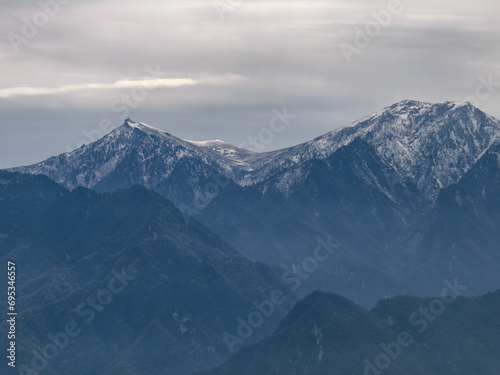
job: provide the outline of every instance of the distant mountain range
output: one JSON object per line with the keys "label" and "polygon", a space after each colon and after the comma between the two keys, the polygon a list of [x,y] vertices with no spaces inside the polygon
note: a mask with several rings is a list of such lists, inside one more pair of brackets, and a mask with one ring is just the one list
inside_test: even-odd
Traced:
{"label": "distant mountain range", "polygon": [[[325,160],[341,147],[348,145],[358,138],[366,141],[374,150],[381,161],[394,169],[401,180],[410,179],[432,200],[441,189],[457,181],[487,148],[499,138],[500,122],[468,103],[456,103],[450,102],[435,104],[406,100],[367,117],[350,125],[294,147],[266,153],[253,152],[218,140],[201,142],[186,141],[142,123],[136,123],[129,119],[120,127],[101,139],[72,152],[53,157],[35,165],[12,169],[25,173],[44,174],[70,189],[81,186],[100,191],[109,191],[132,184],[140,184],[157,191],[171,200],[190,204],[175,187],[189,188],[189,196],[203,191],[203,183],[214,174],[219,174],[234,181],[238,186],[249,186],[267,180],[270,176],[281,175],[290,168],[311,160]],[[293,185],[293,179],[281,180],[280,190],[285,194]]]}
{"label": "distant mountain range", "polygon": [[[370,311],[337,294],[314,292],[295,304],[300,292],[292,293],[292,288],[281,280],[284,271],[249,261],[213,233],[195,221],[186,222],[181,212],[159,194],[138,186],[109,193],[99,193],[79,187],[70,192],[45,176],[34,176],[0,171],[0,262],[15,261],[18,267],[17,370],[23,374],[144,375],[168,374],[225,375],[235,374],[260,375],[282,374],[293,375],[382,375],[453,375],[459,373],[475,375],[497,375],[500,370],[500,291],[479,297],[463,297],[469,287],[459,279],[441,280],[438,298],[397,297],[381,301]],[[490,224],[497,217],[498,207],[471,200],[471,194],[488,180],[482,172],[499,167],[497,151],[492,149],[462,179],[468,185],[452,185],[439,199],[456,202],[452,218],[466,213],[470,219],[483,218],[471,229],[493,234]],[[439,207],[436,217],[428,221],[430,229],[443,223],[452,231],[456,229]],[[498,194],[480,187],[481,195],[498,204]],[[6,312],[6,291],[0,291],[0,308]],[[333,256],[343,248],[327,239]],[[0,331],[5,333],[9,325],[5,319],[0,322]],[[7,347],[6,335],[0,335],[0,346]]]}
{"label": "distant mountain range", "polygon": [[[98,141],[34,165],[0,172],[0,261],[18,260],[18,344],[18,359],[24,373],[75,374],[261,375],[392,374],[409,375],[500,374],[500,292],[500,273],[500,122],[467,103],[426,103],[405,100],[343,128],[294,147],[266,153],[253,152],[218,140],[202,142],[186,141],[131,119]],[[459,296],[446,299],[443,287]],[[6,335],[0,336],[0,346],[6,347]],[[7,330],[7,321],[2,320],[0,332]],[[6,301],[6,290],[1,290],[0,299]]]}
{"label": "distant mountain range", "polygon": [[[497,175],[494,162],[485,163],[484,158],[494,158],[500,135],[500,122],[468,103],[443,103],[433,104],[407,100],[389,107],[352,124],[300,145],[274,152],[256,153],[218,140],[202,142],[186,141],[146,125],[128,120],[122,126],[103,138],[72,152],[53,157],[32,166],[15,168],[10,171],[32,174],[44,174],[69,189],[81,186],[105,193],[139,184],[152,189],[175,203],[187,220],[193,216],[251,259],[286,268],[294,274],[283,281],[290,282],[299,276],[310,288],[340,293],[365,306],[373,306],[378,299],[408,292],[426,296],[440,291],[437,286],[443,278],[460,277],[471,285],[470,293],[482,293],[500,286],[496,230],[496,218],[482,216],[474,218],[467,213],[454,218],[456,230],[444,232],[439,227],[451,228],[443,220],[454,213],[456,201],[445,198],[453,186],[476,183],[466,173],[481,168],[485,176]],[[329,236],[343,245],[328,261],[310,267],[319,269],[304,276],[299,275],[304,262],[317,245],[317,238]],[[467,200],[479,200],[485,208],[494,203],[495,186],[483,187],[492,194],[483,195],[481,186],[476,186]],[[465,232],[459,228],[468,227],[471,222],[482,229]],[[490,179],[485,178],[484,184],[490,184]]]}

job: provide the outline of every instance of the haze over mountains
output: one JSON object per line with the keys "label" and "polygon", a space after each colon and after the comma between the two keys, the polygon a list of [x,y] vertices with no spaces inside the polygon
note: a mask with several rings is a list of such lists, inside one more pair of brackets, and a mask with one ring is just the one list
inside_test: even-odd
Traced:
{"label": "haze over mountains", "polygon": [[[8,260],[16,260],[18,264],[18,354],[24,373],[69,374],[77,369],[79,374],[184,374],[217,364],[229,356],[232,341],[252,343],[270,333],[295,301],[280,279],[280,273],[261,263],[253,263],[197,222],[186,223],[182,215],[170,202],[153,192],[138,186],[108,194],[101,194],[80,187],[70,192],[44,176],[31,176],[0,172],[0,209],[3,215],[0,224],[0,260],[6,264]],[[238,340],[238,318],[244,319],[264,301],[268,301],[274,294],[280,303],[274,304],[273,312],[253,330],[252,335]],[[65,331],[66,323],[75,323],[80,332],[53,361],[51,350],[44,351],[53,341],[50,337]],[[2,301],[7,301],[6,290],[1,290]],[[2,335],[0,343],[4,346],[7,335]],[[3,332],[7,324],[4,320],[0,326]],[[230,340],[226,338],[226,333],[235,336]],[[279,288],[281,294],[272,293]]]}
{"label": "haze over mountains", "polygon": [[382,301],[372,311],[368,311],[337,295],[315,292],[297,304],[272,335],[259,343],[245,348],[222,365],[197,375],[231,375],[235,374],[264,375],[284,374],[291,375],[312,374],[316,375],[347,374],[372,375],[388,374],[393,375],[450,375],[464,373],[474,375],[496,375],[500,368],[500,320],[498,316],[500,309],[500,292],[473,298],[458,297],[448,290],[451,303],[440,310],[438,315],[431,313],[428,307],[440,300],[399,297]]}
{"label": "haze over mountains", "polygon": [[[388,374],[497,374],[500,370],[499,300],[496,290],[500,289],[500,122],[468,103],[426,103],[406,100],[311,141],[290,148],[261,154],[217,140],[202,142],[186,141],[144,124],[127,120],[122,126],[96,142],[33,165],[0,172],[0,246],[0,259],[24,259],[19,272],[23,294],[20,298],[23,363],[31,363],[34,351],[42,354],[50,335],[63,330],[63,323],[76,320],[83,333],[53,361],[48,361],[43,371],[52,374],[66,374],[77,365],[80,374],[185,374],[205,370],[208,375],[245,374],[362,374],[367,360],[377,357],[381,342],[395,341],[402,330],[409,330],[416,341],[389,367]],[[459,295],[484,296],[458,299],[448,306],[433,331],[416,338],[408,316],[434,300],[396,295],[440,296],[447,279],[464,286]],[[95,316],[90,323],[79,307],[101,291],[118,274],[131,276],[122,292],[113,295],[112,304],[93,307]],[[296,300],[313,290],[319,290],[295,305]],[[474,329],[462,329],[470,321]]]}
{"label": "haze over mountains", "polygon": [[[373,306],[378,299],[406,292],[424,295],[440,292],[431,286],[446,277],[459,276],[471,283],[470,293],[481,293],[500,286],[500,281],[494,272],[482,273],[484,269],[498,269],[494,246],[484,250],[479,237],[468,238],[470,249],[450,256],[453,239],[445,243],[432,238],[431,229],[422,232],[422,220],[429,226],[428,217],[434,218],[437,205],[444,210],[440,193],[459,181],[500,138],[500,122],[468,103],[443,103],[433,104],[407,100],[396,104],[345,127],[291,148],[265,153],[257,153],[219,141],[198,142],[186,141],[146,125],[128,120],[122,126],[100,140],[72,152],[53,157],[35,165],[12,169],[20,173],[44,174],[70,189],[80,186],[106,192],[139,184],[153,190],[175,203],[184,213],[195,217],[251,259],[290,269],[296,275],[303,267],[302,263],[317,246],[317,237],[325,238],[329,236],[343,245],[333,258],[318,265],[319,270],[303,276],[292,275],[283,281],[292,284],[299,276],[313,288],[340,293],[365,306]],[[421,246],[430,247],[443,256],[425,257]],[[432,282],[419,282],[423,272]]]}

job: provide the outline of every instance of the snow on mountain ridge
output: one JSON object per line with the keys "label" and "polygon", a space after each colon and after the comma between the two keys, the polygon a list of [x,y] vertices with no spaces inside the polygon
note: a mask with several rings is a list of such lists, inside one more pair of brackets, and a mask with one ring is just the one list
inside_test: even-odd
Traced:
{"label": "snow on mountain ridge", "polygon": [[327,158],[340,148],[349,144],[356,138],[364,139],[373,147],[382,160],[395,169],[402,179],[411,179],[423,190],[430,199],[435,199],[439,190],[457,181],[489,146],[500,138],[500,121],[484,113],[469,103],[447,102],[435,104],[410,100],[405,100],[363,118],[351,124],[299,145],[270,153],[255,166],[253,172],[240,181],[243,185],[249,185],[263,180],[269,175],[308,160]]}
{"label": "snow on mountain ridge", "polygon": [[162,131],[158,129],[144,123],[139,123],[135,122],[129,118],[127,118],[123,124],[133,129],[140,129],[142,130],[147,129],[149,130],[163,133]]}
{"label": "snow on mountain ridge", "polygon": [[[219,140],[205,141],[190,141],[179,138],[148,125],[127,119],[124,124],[101,139],[72,152],[60,155],[31,166],[12,169],[23,172],[45,174],[68,187],[73,188],[80,185],[93,188],[120,173],[129,175],[130,163],[140,176],[130,176],[131,181],[143,183],[150,187],[169,177],[179,163],[192,165],[193,170],[200,170],[200,174],[220,173],[243,186],[255,184],[301,163],[313,159],[326,159],[341,147],[350,144],[355,138],[361,138],[371,145],[382,160],[398,172],[402,179],[412,179],[431,199],[436,197],[439,190],[457,181],[500,135],[500,122],[468,103],[447,102],[434,104],[409,100],[404,100],[351,124],[299,145],[277,151],[258,153]],[[293,184],[299,176],[286,180]],[[282,185],[283,192],[290,188]]]}

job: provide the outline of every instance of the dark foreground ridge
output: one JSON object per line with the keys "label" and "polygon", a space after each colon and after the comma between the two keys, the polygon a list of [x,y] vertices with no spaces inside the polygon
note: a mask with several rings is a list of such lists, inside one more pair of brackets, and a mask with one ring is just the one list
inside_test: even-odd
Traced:
{"label": "dark foreground ridge", "polygon": [[[405,100],[366,117],[352,124],[296,146],[267,153],[255,152],[219,141],[197,142],[184,140],[144,124],[129,120],[106,136],[73,152],[61,154],[31,166],[15,168],[16,172],[46,175],[67,188],[86,187],[102,193],[142,185],[170,200],[186,215],[199,221],[250,259],[274,266],[299,269],[317,245],[316,237],[333,238],[343,247],[319,266],[319,270],[303,277],[308,288],[341,294],[368,308],[373,307],[378,300],[407,292],[413,295],[425,296],[438,294],[442,279],[457,277],[470,286],[466,294],[475,295],[500,288],[500,261],[497,249],[500,231],[498,215],[486,208],[494,207],[499,185],[493,183],[499,176],[495,163],[500,135],[500,122],[468,103],[429,103]],[[471,169],[493,178],[484,180],[484,186],[465,176]],[[460,186],[453,196],[451,190],[456,183]],[[490,162],[480,161],[489,156]]]}
{"label": "dark foreground ridge", "polygon": [[463,297],[457,296],[464,287],[458,283],[445,282],[446,297],[434,299],[410,297],[397,297],[379,302],[375,309],[368,311],[338,295],[316,292],[296,304],[292,310],[272,335],[261,342],[243,349],[224,364],[209,371],[201,372],[196,375],[272,375],[277,374],[300,375],[450,375],[463,373],[470,375],[497,375],[500,371],[500,291],[479,297]]}
{"label": "dark foreground ridge", "polygon": [[[44,176],[33,176],[0,172],[0,261],[17,260],[17,304],[19,311],[17,318],[17,366],[27,374],[71,374],[77,369],[79,375],[107,374],[184,374],[218,364],[231,354],[223,337],[226,332],[236,334],[239,316],[246,317],[255,309],[254,302],[268,300],[275,289],[287,290],[281,283],[281,275],[262,263],[252,263],[213,233],[194,220],[187,223],[174,205],[156,193],[139,186],[103,195],[81,187],[70,192]],[[274,305],[274,311],[244,342],[255,342],[272,332],[293,302],[289,298],[286,303]],[[8,349],[7,335],[1,335],[0,346]],[[7,332],[6,320],[0,322],[0,332]],[[1,301],[7,301],[6,288],[0,293]]]}

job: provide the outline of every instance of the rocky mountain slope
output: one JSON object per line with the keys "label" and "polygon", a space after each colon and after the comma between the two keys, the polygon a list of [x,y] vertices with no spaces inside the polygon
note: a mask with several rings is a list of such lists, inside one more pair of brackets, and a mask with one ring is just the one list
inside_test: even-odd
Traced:
{"label": "rocky mountain slope", "polygon": [[[84,188],[77,188],[70,192],[44,176],[31,176],[0,172],[0,260],[4,265],[9,260],[17,263],[18,321],[17,353],[20,370],[30,373],[41,371],[45,374],[141,374],[183,374],[215,365],[230,355],[234,345],[228,345],[227,333],[233,335],[239,345],[254,342],[271,332],[293,302],[288,289],[280,280],[281,274],[261,263],[252,263],[210,231],[195,221],[187,223],[174,205],[155,193],[138,186],[108,194],[100,194]],[[260,310],[256,307],[274,296],[281,303],[272,303],[273,311],[254,328],[251,335],[237,338],[239,321]],[[0,292],[1,310],[7,312],[7,287]],[[54,358],[53,337],[59,337],[61,346]],[[0,332],[7,332],[7,319],[1,319]],[[7,348],[7,335],[1,335],[0,345]],[[76,336],[63,336],[68,329]],[[272,293],[279,288],[281,294]]]}
{"label": "rocky mountain slope", "polygon": [[[172,200],[183,213],[186,220],[193,216],[251,259],[286,268],[293,274],[285,280],[291,283],[298,277],[311,288],[340,293],[365,306],[370,306],[379,299],[409,291],[418,294],[436,292],[430,286],[444,273],[453,272],[454,250],[440,249],[440,257],[432,258],[426,266],[433,283],[418,283],[418,276],[425,258],[407,255],[424,252],[434,244],[421,237],[421,227],[433,214],[441,192],[458,182],[499,140],[500,122],[468,103],[449,102],[433,104],[406,100],[340,129],[294,147],[267,153],[255,153],[217,140],[204,142],[186,141],[145,125],[127,120],[125,124],[100,140],[68,154],[63,154],[32,166],[16,168],[18,172],[47,175],[70,189],[81,186],[105,192],[138,184],[145,186]],[[301,271],[316,247],[318,237],[325,239],[329,236],[343,245],[333,258],[309,264],[310,274]],[[468,272],[477,272],[485,280],[477,280],[481,292],[498,287],[495,279],[479,271],[488,264],[488,256],[479,256]],[[484,243],[479,235],[469,238],[480,253]],[[456,227],[467,225],[466,220]]]}
{"label": "rocky mountain slope", "polygon": [[481,293],[500,284],[500,146],[498,142],[488,149],[457,183],[441,191],[435,207],[392,244],[390,252],[398,255],[404,265],[401,269],[401,276],[406,284],[416,285],[418,293],[422,293],[445,277],[458,277],[470,286],[470,293]]}
{"label": "rocky mountain slope", "polygon": [[[382,161],[392,167],[403,178],[411,178],[430,199],[436,197],[439,190],[455,182],[500,135],[500,122],[467,103],[456,103],[450,102],[434,104],[407,100],[394,105],[350,125],[294,147],[267,153],[256,153],[218,140],[202,142],[186,141],[144,124],[127,120],[122,126],[100,140],[70,153],[66,153],[31,166],[12,169],[19,172],[46,175],[70,189],[79,186],[105,191],[135,184],[142,184],[171,199],[175,198],[174,187],[198,191],[200,185],[207,184],[213,174],[216,179],[220,174],[241,186],[248,186],[265,180],[269,177],[308,160],[325,160],[341,147],[350,144],[354,139],[361,138],[373,147]],[[183,204],[191,201],[178,198]],[[175,176],[176,172],[183,177]]]}

